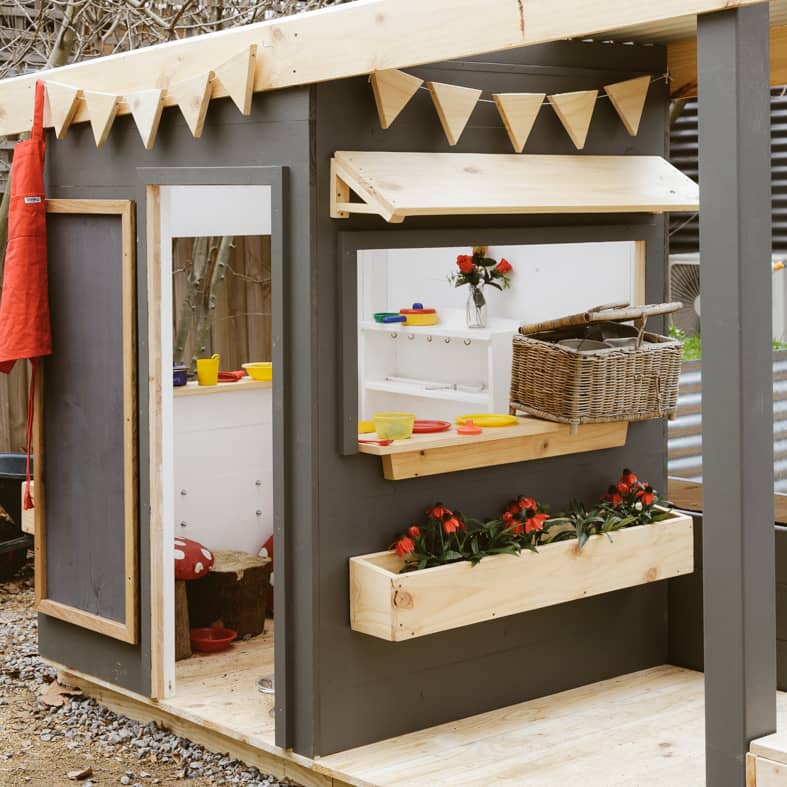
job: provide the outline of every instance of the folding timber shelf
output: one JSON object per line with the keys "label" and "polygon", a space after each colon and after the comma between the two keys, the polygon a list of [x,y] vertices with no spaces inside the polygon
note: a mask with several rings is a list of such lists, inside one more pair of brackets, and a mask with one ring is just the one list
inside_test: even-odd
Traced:
{"label": "folding timber shelf", "polygon": [[[617,422],[581,425],[572,433],[571,425],[524,417],[514,426],[484,429],[480,435],[459,435],[455,431],[429,434],[415,434],[408,439],[395,441],[387,447],[365,442],[357,444],[359,452],[382,457],[384,477],[388,480],[398,480],[570,454],[597,450],[625,445],[628,426],[627,422]],[[367,439],[374,435],[363,435]]]}
{"label": "folding timber shelf", "polygon": [[[423,153],[337,151],[331,163],[332,182],[331,213],[332,218],[347,218],[353,213],[378,214],[390,223],[398,223],[408,216],[438,215],[564,213],[660,213],[672,211],[697,211],[699,203],[698,186],[663,158],[656,156],[614,156]],[[360,201],[352,201],[353,192]]]}

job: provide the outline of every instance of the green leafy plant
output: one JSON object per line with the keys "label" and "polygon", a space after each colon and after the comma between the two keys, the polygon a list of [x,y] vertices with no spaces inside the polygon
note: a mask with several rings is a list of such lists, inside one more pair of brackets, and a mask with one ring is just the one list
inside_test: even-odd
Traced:
{"label": "green leafy plant", "polygon": [[[674,325],[670,325],[668,332],[669,336],[683,342],[682,355],[682,360],[686,361],[693,360],[701,360],[702,354],[702,342],[700,336],[689,336],[682,330]],[[772,340],[772,350],[778,351],[787,349],[787,343],[781,342],[777,340]]]}

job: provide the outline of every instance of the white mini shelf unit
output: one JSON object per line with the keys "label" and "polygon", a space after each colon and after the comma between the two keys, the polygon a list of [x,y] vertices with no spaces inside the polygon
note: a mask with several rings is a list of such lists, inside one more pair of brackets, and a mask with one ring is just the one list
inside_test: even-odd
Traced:
{"label": "white mini shelf unit", "polygon": [[409,326],[362,321],[359,325],[359,398],[361,419],[371,419],[376,412],[395,411],[414,412],[418,418],[451,420],[460,415],[476,412],[508,412],[511,368],[512,337],[518,325],[517,321],[491,318],[486,329],[468,329],[462,313],[442,309],[439,324],[432,326]]}

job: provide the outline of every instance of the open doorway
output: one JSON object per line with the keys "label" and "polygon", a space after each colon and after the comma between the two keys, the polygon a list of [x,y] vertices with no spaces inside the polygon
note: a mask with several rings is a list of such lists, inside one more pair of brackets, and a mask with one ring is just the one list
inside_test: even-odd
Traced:
{"label": "open doorway", "polygon": [[[274,643],[272,571],[273,538],[277,523],[274,495],[274,406],[276,369],[272,292],[282,238],[276,236],[274,201],[278,199],[271,185],[160,185],[149,190],[149,216],[157,225],[149,237],[157,246],[160,267],[151,304],[159,307],[159,338],[151,354],[161,351],[156,363],[161,388],[151,392],[151,412],[160,414],[158,422],[151,416],[151,490],[151,542],[153,571],[152,618],[162,637],[151,658],[152,693],[185,716],[230,734],[252,735],[261,746],[275,744]],[[160,605],[155,591],[156,579],[160,580]]]}

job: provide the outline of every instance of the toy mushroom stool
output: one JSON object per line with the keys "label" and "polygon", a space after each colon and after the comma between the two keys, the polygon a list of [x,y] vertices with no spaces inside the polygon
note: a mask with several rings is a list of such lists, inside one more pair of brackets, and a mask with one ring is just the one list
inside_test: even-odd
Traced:
{"label": "toy mushroom stool", "polygon": [[190,622],[193,627],[222,627],[236,632],[239,640],[264,633],[271,559],[235,550],[214,550],[215,560],[206,577],[198,582],[190,582],[187,589]]}
{"label": "toy mushroom stool", "polygon": [[273,536],[271,535],[260,549],[257,556],[264,558],[270,558],[270,566],[271,570],[270,577],[270,586],[267,598],[267,615],[273,618],[274,612],[274,600],[273,596],[274,574]]}
{"label": "toy mushroom stool", "polygon": [[186,585],[186,581],[197,579],[205,576],[215,561],[212,552],[199,543],[189,539],[177,537],[174,542],[175,596],[175,626],[176,630],[175,645],[175,655],[176,661],[192,656],[190,638],[190,626]]}

